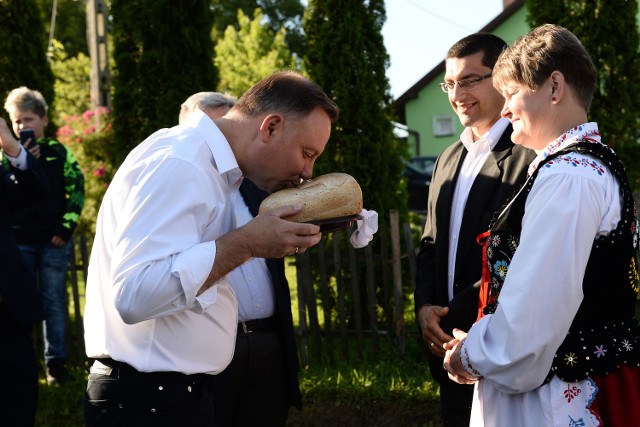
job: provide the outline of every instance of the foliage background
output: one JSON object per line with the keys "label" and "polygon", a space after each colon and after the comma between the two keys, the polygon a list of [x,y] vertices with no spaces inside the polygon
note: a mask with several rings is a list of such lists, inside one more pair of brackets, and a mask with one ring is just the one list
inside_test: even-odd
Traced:
{"label": "foliage background", "polygon": [[111,34],[115,65],[113,76],[113,124],[116,162],[118,166],[130,150],[158,129],[177,125],[180,106],[187,97],[196,92],[215,89],[219,77],[212,62],[213,42],[210,36],[212,25],[212,13],[209,0],[194,0],[178,3],[172,0],[159,0],[151,1],[111,0],[111,13],[113,25]]}
{"label": "foliage background", "polygon": [[218,91],[227,92],[238,98],[255,83],[276,71],[283,69],[298,69],[294,55],[290,53],[285,39],[286,33],[284,27],[275,32],[265,23],[265,17],[260,9],[255,9],[252,19],[241,10],[238,10],[237,20],[239,29],[231,25],[227,27],[223,38],[219,40],[215,47],[214,63],[219,71],[219,78]]}
{"label": "foliage background", "polygon": [[640,115],[640,66],[639,37],[637,19],[638,5],[637,1],[621,0],[527,0],[525,4],[527,8],[527,22],[533,27],[547,23],[552,23],[563,26],[573,32],[581,41],[590,54],[598,72],[599,89],[595,94],[590,111],[590,120],[597,122],[602,133],[604,143],[614,148],[624,163],[634,191],[640,191]]}
{"label": "foliage background", "polygon": [[[52,111],[55,100],[54,83],[54,76],[47,58],[47,40],[38,4],[35,0],[10,1],[4,0],[0,2],[0,66],[0,93],[3,105],[9,91],[20,86],[26,86],[32,89],[40,91],[47,101]],[[8,116],[2,107],[2,116],[8,120]],[[53,125],[49,130],[54,129]]]}

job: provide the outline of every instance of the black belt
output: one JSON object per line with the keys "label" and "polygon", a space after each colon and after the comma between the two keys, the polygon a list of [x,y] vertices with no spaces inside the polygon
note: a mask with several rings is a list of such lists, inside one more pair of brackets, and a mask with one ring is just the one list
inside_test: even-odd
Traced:
{"label": "black belt", "polygon": [[274,316],[268,318],[242,321],[238,322],[238,334],[246,334],[254,332],[277,331],[278,324]]}
{"label": "black belt", "polygon": [[157,378],[180,382],[187,384],[195,384],[208,385],[212,383],[215,377],[214,375],[200,373],[188,375],[179,372],[169,371],[147,372],[141,372],[137,370],[130,365],[126,363],[114,360],[110,358],[100,358],[95,360],[93,364],[90,368],[90,373],[95,373],[105,375],[114,378],[129,378],[138,376],[157,377]]}

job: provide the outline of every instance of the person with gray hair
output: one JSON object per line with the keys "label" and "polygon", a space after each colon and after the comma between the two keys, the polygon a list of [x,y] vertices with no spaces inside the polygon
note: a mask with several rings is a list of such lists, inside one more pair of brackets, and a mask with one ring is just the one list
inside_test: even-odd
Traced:
{"label": "person with gray hair", "polygon": [[212,119],[215,119],[221,117],[225,114],[236,104],[237,100],[230,95],[218,92],[199,92],[192,95],[182,103],[179,115],[179,124],[183,124],[188,118],[190,114],[194,112],[195,109],[200,109]]}

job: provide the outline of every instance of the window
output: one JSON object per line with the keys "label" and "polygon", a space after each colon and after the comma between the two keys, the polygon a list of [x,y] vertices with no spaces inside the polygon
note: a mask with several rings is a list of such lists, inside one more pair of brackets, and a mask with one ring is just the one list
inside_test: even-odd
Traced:
{"label": "window", "polygon": [[454,135],[455,129],[455,117],[450,115],[437,115],[433,117],[433,132],[434,136],[439,137],[450,136]]}

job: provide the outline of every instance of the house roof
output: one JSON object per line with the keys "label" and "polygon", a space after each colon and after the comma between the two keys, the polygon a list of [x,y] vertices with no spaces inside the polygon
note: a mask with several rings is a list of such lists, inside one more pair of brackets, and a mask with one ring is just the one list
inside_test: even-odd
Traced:
{"label": "house roof", "polygon": [[[394,101],[393,105],[399,117],[401,122],[405,122],[405,113],[404,109],[407,102],[418,97],[419,92],[426,86],[436,77],[445,70],[445,60],[443,60],[410,88]],[[524,5],[525,0],[514,0],[513,2],[503,9],[503,11],[484,27],[479,32],[491,32],[515,13]]]}

